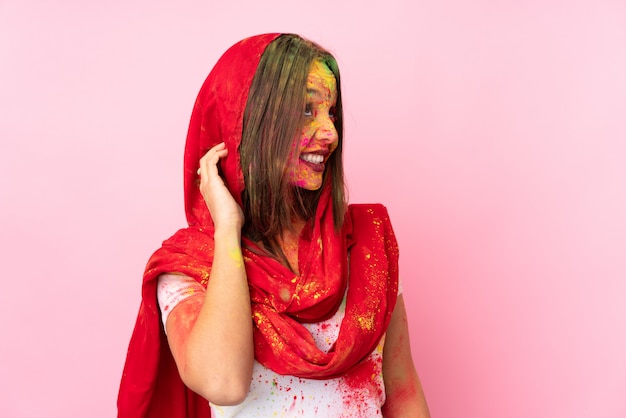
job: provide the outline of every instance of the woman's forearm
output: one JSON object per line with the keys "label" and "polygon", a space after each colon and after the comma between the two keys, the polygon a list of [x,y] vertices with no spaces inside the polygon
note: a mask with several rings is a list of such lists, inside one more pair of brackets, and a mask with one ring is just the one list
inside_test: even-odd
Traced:
{"label": "woman's forearm", "polygon": [[421,383],[413,362],[411,353],[407,318],[403,296],[400,295],[393,313],[391,321],[386,334],[383,356],[383,376],[385,383],[386,395],[386,401],[383,407],[383,417],[388,418],[401,418],[405,417],[426,418],[430,417],[429,411]]}

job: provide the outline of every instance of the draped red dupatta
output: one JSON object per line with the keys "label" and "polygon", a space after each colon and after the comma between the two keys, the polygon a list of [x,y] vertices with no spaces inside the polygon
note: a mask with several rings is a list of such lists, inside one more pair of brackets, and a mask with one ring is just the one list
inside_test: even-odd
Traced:
{"label": "draped red dupatta", "polygon": [[[278,373],[316,379],[332,378],[346,373],[374,349],[387,328],[396,300],[398,281],[398,249],[386,209],[380,205],[350,205],[342,231],[334,228],[330,188],[323,191],[314,219],[307,224],[299,242],[299,277],[275,259],[255,250],[256,244],[244,238],[244,259],[251,295],[254,330],[255,359]],[[188,227],[177,232],[149,260],[144,276],[141,307],[130,343],[118,398],[118,416],[159,418],[210,417],[208,402],[186,388],[179,377],[161,323],[156,297],[156,279],[163,272],[180,272],[192,277],[205,286],[209,278],[213,254],[213,222],[198,188],[196,171],[201,157],[211,146],[224,141],[230,154],[220,162],[226,185],[240,204],[244,184],[238,152],[248,91],[261,55],[278,34],[267,34],[246,39],[231,47],[220,59],[201,88],[191,118],[185,150],[185,203]],[[345,295],[346,310],[337,341],[329,352],[319,350],[302,322],[318,322],[335,314]]]}

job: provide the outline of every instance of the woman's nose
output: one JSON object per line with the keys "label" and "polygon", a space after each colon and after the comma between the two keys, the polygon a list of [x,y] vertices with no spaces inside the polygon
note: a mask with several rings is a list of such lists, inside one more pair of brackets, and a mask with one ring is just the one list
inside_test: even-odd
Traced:
{"label": "woman's nose", "polygon": [[331,116],[327,116],[323,117],[317,130],[315,135],[316,139],[326,142],[331,143],[338,141],[338,134]]}

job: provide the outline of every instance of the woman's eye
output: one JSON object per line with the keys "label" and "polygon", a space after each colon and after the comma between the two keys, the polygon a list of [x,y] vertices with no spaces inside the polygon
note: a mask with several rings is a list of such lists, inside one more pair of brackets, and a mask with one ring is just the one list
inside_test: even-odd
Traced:
{"label": "woman's eye", "polygon": [[307,116],[311,116],[313,115],[312,108],[310,104],[306,104],[305,109],[304,115]]}
{"label": "woman's eye", "polygon": [[336,114],[336,110],[335,108],[331,108],[329,112],[329,116],[333,122],[336,122],[337,118]]}

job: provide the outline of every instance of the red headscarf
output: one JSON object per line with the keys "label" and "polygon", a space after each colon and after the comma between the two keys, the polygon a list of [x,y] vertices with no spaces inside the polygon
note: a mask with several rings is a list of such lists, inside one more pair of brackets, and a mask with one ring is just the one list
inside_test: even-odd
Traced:
{"label": "red headscarf", "polygon": [[[257,245],[244,237],[243,253],[251,295],[254,330],[255,358],[262,364],[278,373],[316,379],[326,379],[344,374],[374,350],[386,330],[396,301],[398,248],[386,210],[382,205],[350,205],[342,231],[335,231],[329,183],[322,194],[314,220],[305,229],[299,241],[299,277],[274,258],[261,255],[263,251],[249,251]],[[208,402],[186,388],[179,376],[165,337],[156,299],[156,279],[164,272],[178,272],[191,276],[206,287],[212,263],[213,251],[213,224],[207,207],[199,191],[196,171],[201,157],[212,146],[224,141],[230,153],[220,164],[227,186],[240,205],[244,183],[238,151],[242,135],[243,117],[249,89],[261,56],[267,46],[280,34],[266,34],[245,39],[231,47],[219,60],[201,88],[192,113],[185,150],[185,207],[189,227],[178,231],[149,260],[144,276],[141,307],[129,347],[118,399],[118,417],[210,417]],[[335,313],[345,294],[346,311],[336,343],[328,353],[318,349],[311,335],[301,323],[322,321]]]}

